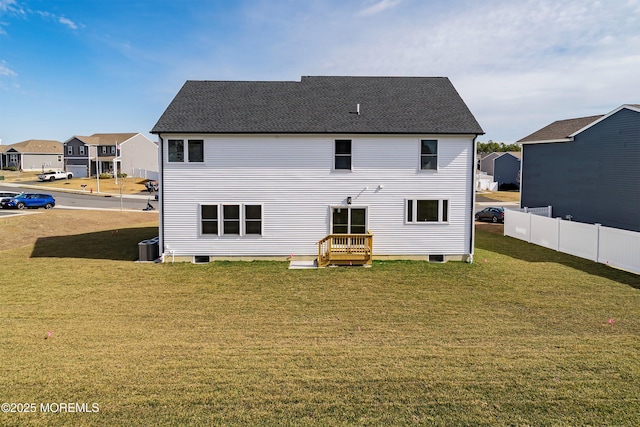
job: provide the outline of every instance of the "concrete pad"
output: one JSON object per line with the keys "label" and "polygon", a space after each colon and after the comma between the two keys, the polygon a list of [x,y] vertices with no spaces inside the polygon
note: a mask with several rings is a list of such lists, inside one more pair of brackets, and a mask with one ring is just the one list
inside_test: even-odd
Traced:
{"label": "concrete pad", "polygon": [[290,263],[289,269],[317,269],[317,265],[315,261],[316,260],[291,260]]}

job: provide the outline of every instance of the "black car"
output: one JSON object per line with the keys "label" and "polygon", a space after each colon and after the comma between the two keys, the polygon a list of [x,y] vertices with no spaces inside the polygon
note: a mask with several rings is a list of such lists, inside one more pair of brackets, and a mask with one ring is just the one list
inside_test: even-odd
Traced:
{"label": "black car", "polygon": [[487,207],[480,211],[475,214],[475,221],[490,221],[494,223],[499,223],[497,222],[504,223],[504,208],[500,207]]}

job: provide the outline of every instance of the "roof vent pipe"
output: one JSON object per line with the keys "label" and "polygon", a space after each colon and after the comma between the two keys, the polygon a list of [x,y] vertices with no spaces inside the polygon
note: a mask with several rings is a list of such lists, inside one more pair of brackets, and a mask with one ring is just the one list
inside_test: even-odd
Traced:
{"label": "roof vent pipe", "polygon": [[360,115],[360,105],[359,103],[357,104],[356,113],[358,115]]}

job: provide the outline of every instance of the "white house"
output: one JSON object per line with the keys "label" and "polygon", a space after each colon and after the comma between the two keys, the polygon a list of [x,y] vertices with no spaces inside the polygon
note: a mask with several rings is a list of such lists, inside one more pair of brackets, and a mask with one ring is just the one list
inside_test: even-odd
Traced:
{"label": "white house", "polygon": [[212,259],[277,257],[316,258],[319,253],[318,242],[329,235],[373,235],[372,257],[379,259],[387,257],[439,260],[472,260],[474,243],[475,138],[484,132],[447,78],[401,77],[302,77],[300,82],[187,81],[151,131],[160,138],[160,253],[164,260],[208,261]]}

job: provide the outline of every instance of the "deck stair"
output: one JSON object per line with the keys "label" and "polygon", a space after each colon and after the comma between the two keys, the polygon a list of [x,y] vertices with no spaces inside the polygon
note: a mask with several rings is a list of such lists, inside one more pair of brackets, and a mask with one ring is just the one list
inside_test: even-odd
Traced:
{"label": "deck stair", "polygon": [[318,257],[317,261],[318,267],[324,267],[328,265],[371,265],[372,261],[372,244],[373,236],[370,232],[367,234],[330,234],[318,242]]}

